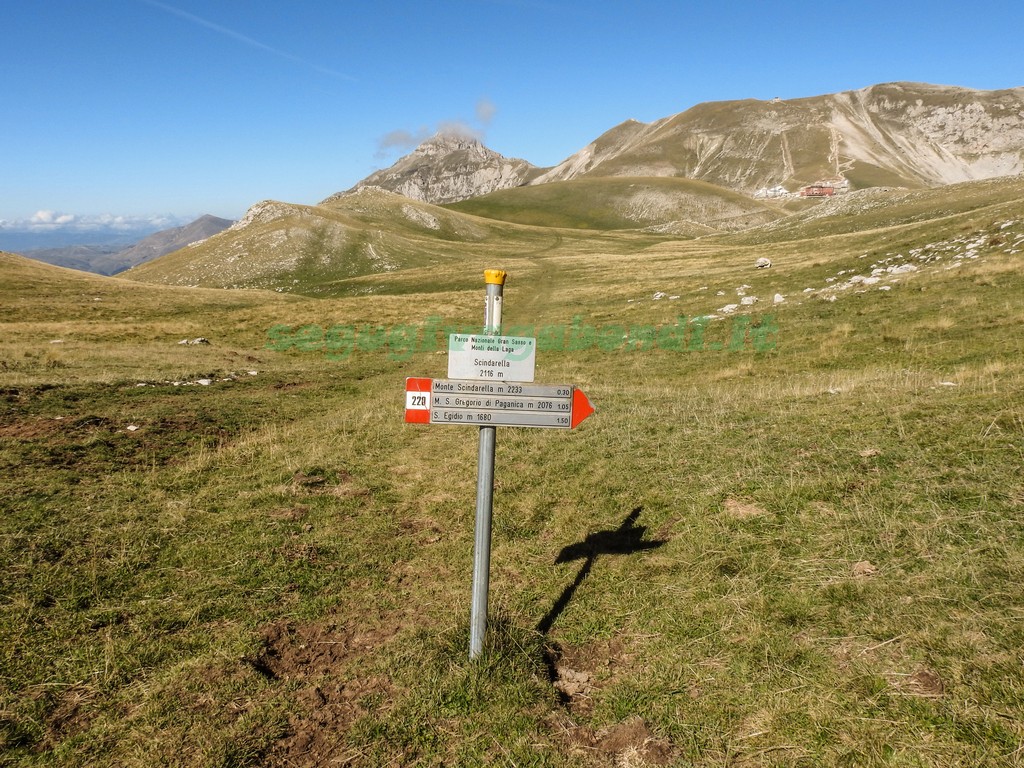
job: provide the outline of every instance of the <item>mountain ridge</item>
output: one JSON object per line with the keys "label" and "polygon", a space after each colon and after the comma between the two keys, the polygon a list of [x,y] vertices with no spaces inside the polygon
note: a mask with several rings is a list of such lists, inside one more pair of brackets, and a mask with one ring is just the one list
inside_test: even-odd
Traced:
{"label": "mountain ridge", "polygon": [[206,214],[186,225],[159,231],[145,238],[134,245],[99,262],[100,267],[109,270],[102,274],[117,274],[132,267],[155,259],[191,244],[202,241],[230,227],[233,221]]}
{"label": "mountain ridge", "polygon": [[365,186],[378,186],[424,202],[448,204],[515,187],[573,180],[588,176],[682,177],[707,182],[747,194],[782,185],[791,193],[822,179],[845,180],[853,189],[880,186],[926,187],[1024,173],[1024,87],[988,91],[923,83],[893,82],[830,94],[792,99],[712,101],[648,123],[630,119],[618,124],[552,168],[539,168],[524,160],[505,158],[473,138],[434,136],[388,168],[374,173],[350,189],[327,198],[333,200]]}
{"label": "mountain ridge", "polygon": [[[954,182],[1011,176],[1024,171],[1024,87],[994,92],[897,82],[816,98],[708,102],[650,123],[627,119],[558,165],[544,170],[524,160],[506,158],[468,136],[435,136],[385,170],[313,206],[267,200],[253,205],[242,219],[224,233],[132,270],[130,277],[146,281],[345,296],[373,288],[374,275],[469,259],[482,247],[505,253],[528,251],[564,241],[597,246],[604,232],[633,232],[637,244],[656,239],[731,237],[765,226],[779,226],[799,212],[843,210],[799,195],[800,187],[829,179],[827,192],[859,208],[876,202],[861,199],[873,189],[939,190]],[[777,199],[757,193],[762,189],[785,190]]]}
{"label": "mountain ridge", "polygon": [[56,248],[30,249],[19,251],[21,255],[45,263],[107,276],[111,276],[210,237],[230,227],[235,222],[206,214],[185,225],[157,231],[128,246],[100,245],[75,245]]}

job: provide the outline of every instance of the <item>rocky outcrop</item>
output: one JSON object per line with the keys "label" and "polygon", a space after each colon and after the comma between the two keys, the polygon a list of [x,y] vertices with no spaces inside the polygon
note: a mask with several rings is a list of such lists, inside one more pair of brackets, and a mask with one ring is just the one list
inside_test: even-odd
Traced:
{"label": "rocky outcrop", "polygon": [[254,204],[249,208],[244,216],[230,227],[232,231],[244,229],[252,224],[267,223],[286,217],[301,217],[304,212],[302,207],[295,205],[274,200],[264,200]]}
{"label": "rocky outcrop", "polygon": [[969,89],[906,83],[893,83],[829,97],[831,109],[826,124],[838,134],[836,165],[841,173],[846,166],[854,171],[857,163],[891,169],[913,181],[928,186],[932,186],[1013,175],[1024,172],[1024,88],[996,91],[975,91]]}

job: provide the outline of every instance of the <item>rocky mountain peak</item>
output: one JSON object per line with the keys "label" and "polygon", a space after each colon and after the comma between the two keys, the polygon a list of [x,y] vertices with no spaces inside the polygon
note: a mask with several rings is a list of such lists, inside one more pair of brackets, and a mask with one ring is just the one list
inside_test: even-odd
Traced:
{"label": "rocky mountain peak", "polygon": [[464,151],[474,153],[482,157],[499,154],[488,149],[475,137],[449,133],[438,133],[422,142],[412,153],[416,155],[428,155],[433,156],[449,154],[453,152]]}
{"label": "rocky mountain peak", "polygon": [[372,174],[351,189],[331,196],[322,202],[326,204],[366,187],[376,187],[398,193],[415,200],[437,204],[455,202],[499,190],[523,185],[536,174],[537,168],[524,160],[508,158],[486,147],[475,137],[448,133],[439,133],[425,141],[390,167]]}

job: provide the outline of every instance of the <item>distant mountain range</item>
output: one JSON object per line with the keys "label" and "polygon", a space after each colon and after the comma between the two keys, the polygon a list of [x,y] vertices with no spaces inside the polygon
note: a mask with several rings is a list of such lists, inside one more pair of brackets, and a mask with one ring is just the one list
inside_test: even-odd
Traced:
{"label": "distant mountain range", "polygon": [[106,275],[113,275],[194,243],[204,240],[232,226],[232,221],[207,214],[188,224],[156,232],[131,245],[117,244],[91,244],[21,250],[20,254],[50,264]]}
{"label": "distant mountain range", "polygon": [[650,123],[630,120],[615,126],[554,167],[540,168],[525,160],[507,158],[471,138],[438,134],[392,165],[315,205],[260,201],[236,225],[207,215],[187,226],[158,233],[130,248],[107,253],[93,247],[26,254],[44,260],[113,275],[136,264],[129,277],[177,284],[307,290],[323,294],[355,290],[352,281],[383,272],[455,257],[487,242],[518,248],[537,247],[537,227],[588,232],[632,230],[679,237],[700,237],[771,224],[814,204],[798,194],[814,189],[851,194],[877,187],[923,189],[1024,173],[1024,88],[990,91],[915,83],[888,83],[854,91],[797,99],[748,100],[705,103]]}
{"label": "distant mountain range", "polygon": [[[629,120],[615,126],[553,168],[541,169],[523,160],[505,158],[469,138],[436,136],[386,170],[376,172],[348,191],[374,185],[425,202],[444,204],[516,187],[597,177],[668,177],[698,180],[749,194],[781,186],[792,192],[820,180],[843,179],[851,189],[881,186],[920,188],[1024,173],[1024,88],[990,91],[915,83],[888,83],[855,91],[790,100],[749,100],[705,103],[650,123]],[[336,200],[344,191],[324,201]]]}
{"label": "distant mountain range", "polygon": [[320,295],[341,295],[375,290],[372,277],[382,272],[423,267],[444,260],[465,259],[485,248],[495,254],[545,248],[567,236],[599,246],[602,231],[630,230],[654,237],[694,238],[733,233],[801,217],[819,202],[799,193],[837,194],[836,206],[824,206],[822,213],[843,210],[841,200],[875,193],[870,188],[905,188],[922,192],[952,184],[1019,175],[1024,171],[1024,88],[990,91],[912,83],[891,83],[849,92],[792,100],[709,102],[651,123],[626,120],[552,168],[539,168],[524,160],[507,158],[468,137],[438,135],[389,167],[313,206],[266,200],[254,205],[236,225],[204,242],[134,268],[127,276],[140,280],[185,285],[272,289]]}

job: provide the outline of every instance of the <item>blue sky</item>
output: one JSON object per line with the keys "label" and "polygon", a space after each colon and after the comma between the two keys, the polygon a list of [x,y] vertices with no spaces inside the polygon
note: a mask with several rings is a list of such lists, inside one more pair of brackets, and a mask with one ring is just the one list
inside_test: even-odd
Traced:
{"label": "blue sky", "polygon": [[239,0],[6,0],[3,13],[4,43],[0,48],[1,137],[0,225],[7,228],[126,227],[149,221],[181,223],[204,213],[235,219],[262,198],[311,204],[358,181],[413,148],[410,143],[448,125],[474,132],[493,150],[543,166],[554,165],[624,119],[655,120],[710,100],[814,96],[901,79],[995,90],[1024,85],[1024,2],[727,2],[499,0],[243,2]]}

